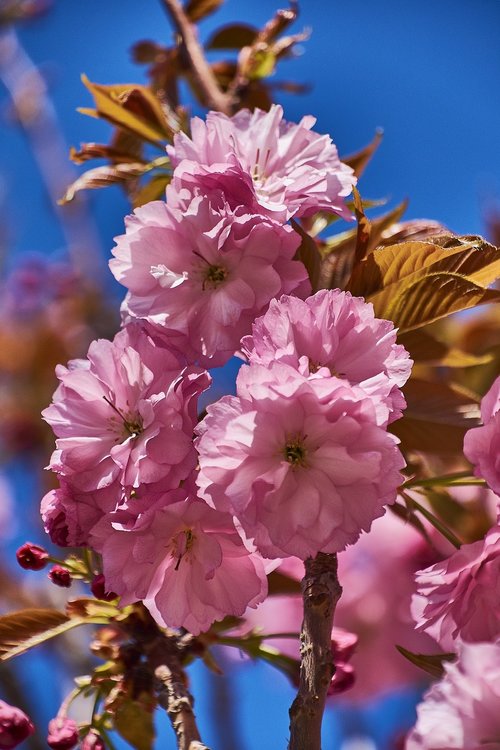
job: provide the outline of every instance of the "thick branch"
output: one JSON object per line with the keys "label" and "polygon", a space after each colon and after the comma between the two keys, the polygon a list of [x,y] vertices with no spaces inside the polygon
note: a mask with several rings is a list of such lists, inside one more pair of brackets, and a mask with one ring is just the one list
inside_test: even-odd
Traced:
{"label": "thick branch", "polygon": [[159,704],[166,710],[176,735],[178,750],[209,750],[200,737],[193,708],[193,699],[187,688],[185,673],[181,663],[178,647],[174,639],[163,637],[155,643],[149,654],[149,662],[154,672],[157,683],[157,692]]}
{"label": "thick branch", "polygon": [[231,115],[231,99],[220,89],[216,79],[206,59],[202,48],[198,40],[194,26],[187,16],[179,0],[162,0],[165,7],[175,27],[182,39],[192,71],[203,94],[209,108]]}
{"label": "thick branch", "polygon": [[335,609],[342,591],[337,578],[337,555],[319,553],[315,559],[310,558],[305,561],[305,575],[302,582],[304,617],[301,633],[301,662],[299,690],[290,710],[290,737],[289,750],[321,750],[321,726],[327,692],[334,672],[331,644],[331,634]]}

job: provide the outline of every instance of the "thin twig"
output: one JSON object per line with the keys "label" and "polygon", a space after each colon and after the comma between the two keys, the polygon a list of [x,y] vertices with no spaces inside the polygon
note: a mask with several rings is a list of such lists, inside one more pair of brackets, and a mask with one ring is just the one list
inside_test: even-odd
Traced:
{"label": "thin twig", "polygon": [[337,578],[337,555],[320,553],[314,559],[310,558],[305,561],[305,575],[302,581],[304,616],[301,633],[301,661],[299,691],[290,709],[290,737],[289,750],[321,750],[321,726],[327,692],[334,672],[334,668],[331,644],[331,635],[335,608],[342,591]]}
{"label": "thin twig", "polygon": [[157,681],[157,692],[159,704],[164,708],[169,717],[176,735],[178,750],[210,750],[202,741],[197,726],[193,706],[194,701],[188,690],[186,676],[180,660],[179,648],[175,638],[170,638],[163,636],[155,641],[149,653],[149,662]]}
{"label": "thin twig", "polygon": [[214,74],[207,61],[196,34],[195,28],[187,16],[179,0],[161,0],[182,40],[189,62],[191,69],[204,96],[207,106],[211,109],[216,110],[228,115],[232,114],[231,99],[220,88]]}

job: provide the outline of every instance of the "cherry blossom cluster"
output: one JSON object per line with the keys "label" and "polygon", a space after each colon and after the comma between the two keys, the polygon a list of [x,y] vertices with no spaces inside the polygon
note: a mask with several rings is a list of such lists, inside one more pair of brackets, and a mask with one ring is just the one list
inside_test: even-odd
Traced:
{"label": "cherry blossom cluster", "polygon": [[[412,613],[418,630],[425,631],[447,652],[457,653],[457,662],[445,666],[445,675],[426,695],[418,710],[418,721],[407,742],[407,750],[475,750],[479,748],[498,748],[500,741],[500,722],[498,712],[500,694],[500,508],[497,504],[499,517],[484,539],[462,546],[448,558],[416,573],[417,592],[413,598]],[[482,426],[468,430],[464,442],[464,453],[473,465],[475,475],[484,479],[494,492],[500,492],[500,376],[484,396],[481,405]]]}
{"label": "cherry blossom cluster", "polygon": [[[61,485],[42,500],[42,517],[53,540],[61,545],[89,546],[102,555],[105,591],[119,595],[123,604],[142,601],[160,625],[186,628],[196,635],[227,614],[240,615],[263,600],[267,593],[266,572],[282,557],[308,558],[320,551],[336,552],[353,543],[396,497],[404,461],[396,438],[386,430],[406,406],[400,389],[410,375],[411,363],[390,322],[376,319],[371,305],[337,289],[312,295],[306,268],[297,256],[301,238],[289,222],[322,210],[350,217],[344,200],[356,182],[353,170],[341,162],[330,138],[313,132],[314,118],[287,124],[281,108],[274,105],[268,113],[243,111],[231,118],[215,113],[192,121],[191,137],[179,133],[168,151],[174,170],[165,200],[145,204],[126,220],[126,233],[117,238],[110,269],[128,291],[123,306],[123,328],[112,341],[93,341],[86,358],[58,368],[59,387],[44,415],[58,438],[50,464]],[[237,394],[209,406],[206,418],[198,424],[198,398],[211,382],[205,367],[222,365],[239,350],[247,360],[237,379]]]}

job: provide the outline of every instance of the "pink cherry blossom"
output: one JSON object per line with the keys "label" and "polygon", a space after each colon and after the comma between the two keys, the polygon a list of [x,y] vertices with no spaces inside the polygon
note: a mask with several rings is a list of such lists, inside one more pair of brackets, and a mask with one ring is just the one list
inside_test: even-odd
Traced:
{"label": "pink cherry blossom", "polygon": [[267,581],[262,559],[245,547],[229,514],[215,511],[199,500],[191,500],[184,489],[170,491],[137,517],[127,509],[119,510],[102,520],[93,530],[92,544],[102,555],[106,587],[119,595],[124,605],[141,599],[159,624],[176,628],[184,627],[194,634],[207,630],[214,621],[222,619],[227,615],[242,615],[247,606],[253,607],[265,598],[267,591]]}
{"label": "pink cherry blossom", "polygon": [[500,525],[495,525],[488,533],[484,540],[464,545],[445,560],[417,573],[416,578],[418,593],[413,599],[412,610],[418,629],[424,630],[434,638],[445,651],[454,651],[457,638],[470,642],[487,641],[500,637]]}
{"label": "pink cherry blossom", "polygon": [[256,316],[264,312],[272,298],[285,292],[306,296],[311,291],[304,265],[293,259],[300,241],[298,234],[289,227],[283,227],[265,217],[251,214],[243,207],[231,208],[220,191],[206,195],[171,190],[167,192],[169,204],[158,201],[139,208],[126,222],[126,233],[116,239],[115,258],[109,263],[113,274],[129,291],[124,304],[124,312],[132,317],[143,318],[164,327],[184,341],[192,357],[205,365],[219,365],[228,360],[239,346],[240,338],[249,332]]}
{"label": "pink cherry blossom", "polygon": [[457,662],[444,665],[445,675],[441,681],[432,686],[417,709],[418,718],[415,726],[407,739],[406,750],[497,750],[500,746],[500,641],[495,643],[459,644]]}
{"label": "pink cherry blossom", "polygon": [[484,478],[489,486],[495,493],[500,494],[500,375],[481,401],[481,414],[483,425],[472,429],[467,432],[464,439],[464,454],[474,466],[474,474],[480,478]]}
{"label": "pink cherry blossom", "polygon": [[45,530],[49,535],[53,543],[61,547],[72,546],[87,546],[89,534],[94,525],[107,513],[112,512],[121,501],[120,487],[115,483],[102,489],[86,493],[75,490],[67,483],[62,481],[60,487],[47,493],[41,501],[40,510]]}
{"label": "pink cherry blossom", "polygon": [[165,481],[174,487],[191,472],[197,462],[192,442],[192,431],[197,418],[197,396],[209,386],[210,379],[206,371],[192,366],[185,367],[176,354],[158,343],[139,324],[132,324],[117,334],[113,341],[97,340],[90,345],[87,360],[72,360],[67,368],[59,366],[55,372],[61,382],[54,395],[53,403],[42,414],[57,435],[56,448],[49,466],[80,491],[89,492],[106,487],[116,482],[129,487]]}
{"label": "pink cherry blossom", "polygon": [[336,213],[345,218],[352,218],[342,199],[351,193],[356,180],[353,170],[340,161],[336,147],[328,135],[319,135],[312,130],[316,119],[307,115],[298,124],[283,120],[283,107],[274,104],[269,112],[242,110],[231,118],[217,112],[209,112],[205,121],[195,117],[191,122],[191,138],[180,132],[174,137],[174,146],[166,147],[175,169],[175,176],[183,185],[200,185],[204,191],[220,188],[222,182],[231,205],[245,205],[255,213],[265,213],[280,221],[285,221],[291,217],[308,216],[320,210]]}
{"label": "pink cherry blossom", "polygon": [[396,344],[397,331],[391,321],[375,318],[372,305],[341,290],[322,290],[305,300],[286,296],[271,301],[268,311],[254,322],[251,336],[245,337],[241,343],[250,363],[268,364],[276,360],[289,364],[308,377],[335,376],[344,378],[352,385],[360,385],[363,390],[386,403],[391,411],[389,422],[401,417],[406,404],[400,389],[410,376],[412,361],[404,347]]}
{"label": "pink cherry blossom", "polygon": [[372,400],[359,388],[337,378],[307,379],[287,365],[276,363],[270,366],[252,365],[241,368],[237,381],[237,397],[228,396],[208,407],[208,414],[197,430],[200,471],[198,482],[201,497],[218,509],[231,511],[238,519],[246,533],[265,557],[295,556],[304,559],[319,552],[337,552],[356,541],[362,530],[368,530],[373,520],[384,513],[384,505],[393,502],[402,479],[399,471],[406,464],[397,446],[399,441],[376,423],[377,413]]}

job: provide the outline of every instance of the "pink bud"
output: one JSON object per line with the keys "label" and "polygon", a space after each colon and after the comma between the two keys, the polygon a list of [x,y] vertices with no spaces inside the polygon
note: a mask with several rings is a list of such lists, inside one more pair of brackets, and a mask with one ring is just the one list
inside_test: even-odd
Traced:
{"label": "pink bud", "polygon": [[335,669],[335,673],[328,689],[328,695],[338,694],[344,692],[352,687],[355,681],[355,673],[352,665],[343,663],[337,663]]}
{"label": "pink bud", "polygon": [[71,587],[72,580],[69,571],[59,565],[55,565],[50,569],[48,576],[51,581],[56,585],[62,587]]}
{"label": "pink bud", "polygon": [[47,742],[49,746],[54,750],[69,750],[75,746],[78,742],[78,728],[75,721],[66,717],[56,717],[49,722]]}
{"label": "pink bud", "polygon": [[91,584],[91,589],[92,593],[97,599],[105,601],[111,601],[117,598],[117,593],[107,591],[105,585],[105,579],[103,574],[97,574],[94,578]]}
{"label": "pink bud", "polygon": [[49,556],[47,551],[41,546],[29,542],[25,542],[16,552],[16,557],[19,564],[22,568],[30,570],[41,570],[46,566]]}
{"label": "pink bud", "polygon": [[80,750],[105,750],[105,745],[102,739],[99,734],[94,731],[90,731],[84,738],[80,746]]}
{"label": "pink bud", "polygon": [[0,750],[10,750],[34,733],[34,726],[30,719],[23,711],[0,700]]}

